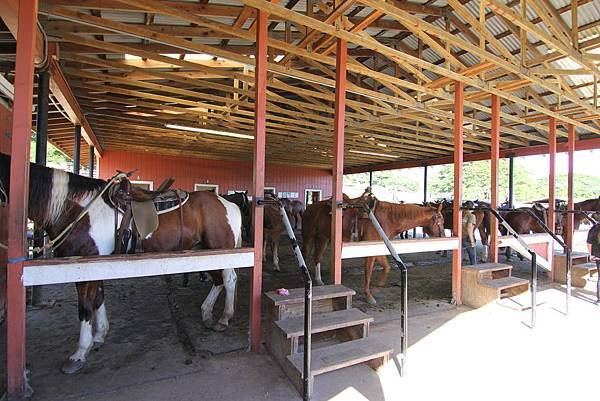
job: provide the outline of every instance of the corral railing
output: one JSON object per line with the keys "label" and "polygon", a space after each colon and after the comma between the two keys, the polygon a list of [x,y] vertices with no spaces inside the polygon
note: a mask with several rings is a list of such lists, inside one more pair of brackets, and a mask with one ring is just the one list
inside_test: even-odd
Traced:
{"label": "corral railing", "polygon": [[158,253],[148,253],[121,255],[74,257],[26,260],[23,275],[23,284],[27,286],[117,279],[142,277],[215,270],[230,268],[237,268],[252,267],[254,263],[254,253],[253,248],[239,248],[224,250],[199,250]]}
{"label": "corral railing", "polygon": [[304,341],[303,346],[304,350],[303,371],[303,401],[310,401],[312,397],[311,371],[312,333],[312,280],[297,240],[282,202],[277,201],[279,211],[285,226],[287,235],[291,242],[294,253],[303,276],[305,293],[304,298]]}
{"label": "corral railing", "polygon": [[[400,354],[401,358],[400,363],[400,376],[404,376],[406,369],[408,341],[407,339],[408,317],[408,288],[407,267],[399,256],[395,246],[401,243],[393,244],[389,239],[384,231],[370,206],[363,204],[361,205],[351,205],[346,207],[361,208],[368,212],[368,216],[382,240],[384,245],[388,252],[381,253],[381,243],[377,242],[367,243],[363,242],[357,243],[363,245],[360,255],[352,256],[345,255],[347,258],[352,257],[374,256],[390,254],[394,260],[397,268],[399,269],[401,275],[400,289],[401,287],[400,306],[401,313],[400,326],[401,333]],[[377,253],[372,255],[364,252],[370,248]],[[342,251],[342,260],[344,257],[344,248]],[[348,244],[344,244],[346,250]]]}
{"label": "corral railing", "polygon": [[537,254],[506,221],[496,209],[489,207],[481,207],[469,208],[463,207],[464,210],[479,210],[488,211],[496,217],[500,225],[502,225],[506,230],[518,243],[522,247],[529,253],[531,262],[531,277],[530,282],[531,304],[531,315],[530,328],[534,328],[536,323],[537,293],[537,283],[538,273]]}
{"label": "corral railing", "polygon": [[[545,232],[547,234],[551,236],[553,240],[557,242],[563,249],[563,253],[565,254],[566,262],[566,289],[565,310],[565,314],[568,314],[569,312],[570,301],[572,289],[571,281],[572,277],[572,254],[571,249],[565,242],[562,238],[557,235],[547,226],[545,222],[540,219],[531,209],[525,209],[532,218],[534,218],[539,225]],[[513,211],[517,209],[502,209],[508,211]],[[521,211],[524,209],[518,209]]]}

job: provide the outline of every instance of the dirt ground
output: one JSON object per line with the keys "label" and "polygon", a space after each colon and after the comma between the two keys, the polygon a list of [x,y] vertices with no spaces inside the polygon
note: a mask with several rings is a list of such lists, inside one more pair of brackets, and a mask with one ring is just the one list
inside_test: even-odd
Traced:
{"label": "dirt ground", "polygon": [[[163,380],[211,372],[211,365],[236,355],[243,355],[248,343],[248,310],[250,269],[238,269],[238,293],[235,315],[227,332],[217,333],[205,328],[201,323],[200,306],[211,287],[210,282],[201,282],[198,275],[192,275],[189,287],[182,287],[181,275],[110,281],[106,282],[107,306],[111,326],[105,347],[91,353],[84,369],[76,375],[68,376],[60,373],[60,366],[76,348],[79,330],[75,285],[58,285],[44,287],[44,294],[55,303],[49,308],[29,308],[27,312],[27,357],[30,381],[35,391],[34,400],[76,400],[92,396],[97,401],[107,394],[142,383],[159,383]],[[446,257],[433,253],[403,255],[409,267],[409,317],[456,309],[450,304],[451,282],[451,252]],[[368,305],[362,292],[364,281],[363,258],[343,261],[343,284],[357,291],[353,305],[376,318],[375,325],[399,318],[399,273],[393,270],[385,287],[373,289],[378,305]],[[281,287],[294,288],[302,286],[302,279],[288,243],[282,240],[280,247],[281,274],[273,272],[270,262],[264,266],[263,289],[267,291]],[[529,277],[529,264],[521,262],[516,264],[514,276]],[[329,254],[323,264],[323,276],[326,282],[329,275]],[[2,358],[5,359],[5,329],[1,328]],[[222,294],[214,310],[218,316],[221,312],[224,304]],[[5,377],[5,362],[0,367],[0,377]],[[283,374],[278,374],[277,380],[287,381]],[[541,274],[540,281],[544,282],[546,274]],[[268,361],[268,355],[260,355]]]}

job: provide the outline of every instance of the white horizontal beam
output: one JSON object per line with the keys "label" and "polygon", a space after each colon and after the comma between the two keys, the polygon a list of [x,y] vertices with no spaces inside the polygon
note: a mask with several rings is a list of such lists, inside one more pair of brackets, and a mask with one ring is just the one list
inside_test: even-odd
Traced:
{"label": "white horizontal beam", "polygon": [[[524,242],[529,245],[538,244],[547,244],[547,253],[548,257],[547,259],[538,254],[536,261],[538,265],[550,271],[552,270],[552,256],[553,254],[552,247],[554,240],[549,234],[543,233],[538,233],[536,234],[523,234],[519,235]],[[531,259],[531,256],[527,250],[512,236],[499,236],[499,247],[510,247],[529,260]]]}
{"label": "white horizontal beam", "polygon": [[[459,242],[457,237],[448,237],[444,238],[434,238],[422,239],[424,238],[391,241],[398,254],[402,254],[450,250],[458,249]],[[382,241],[363,241],[359,242],[347,242],[343,244],[342,253],[342,259],[346,259],[362,257],[389,255],[389,251]]]}
{"label": "white horizontal beam", "polygon": [[43,259],[39,259],[27,262],[23,274],[23,282],[25,286],[42,285],[88,281],[118,279],[215,270],[227,268],[253,267],[254,259],[254,253],[252,248],[241,248],[236,250],[200,251],[189,251],[169,253],[124,255]]}

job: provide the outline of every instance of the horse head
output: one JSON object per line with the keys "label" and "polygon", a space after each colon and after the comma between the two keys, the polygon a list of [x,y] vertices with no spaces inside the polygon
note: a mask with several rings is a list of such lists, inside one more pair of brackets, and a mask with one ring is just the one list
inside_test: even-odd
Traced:
{"label": "horse head", "polygon": [[442,212],[443,207],[443,203],[441,203],[436,207],[432,207],[432,215],[431,219],[430,224],[427,228],[427,232],[433,237],[445,237],[444,224],[444,218]]}

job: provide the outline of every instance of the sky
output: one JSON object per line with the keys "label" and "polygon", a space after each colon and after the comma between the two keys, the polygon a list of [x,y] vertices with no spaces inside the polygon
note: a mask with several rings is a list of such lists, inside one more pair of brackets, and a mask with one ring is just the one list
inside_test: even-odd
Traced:
{"label": "sky", "polygon": [[[587,151],[579,151],[575,152],[574,163],[574,170],[575,174],[586,174],[600,177],[600,150],[589,150]],[[520,157],[516,159],[520,165],[526,167],[534,177],[547,176],[549,163],[548,155],[537,155],[535,156]],[[568,173],[568,160],[567,153],[558,153],[556,157],[556,174],[564,174]]]}

